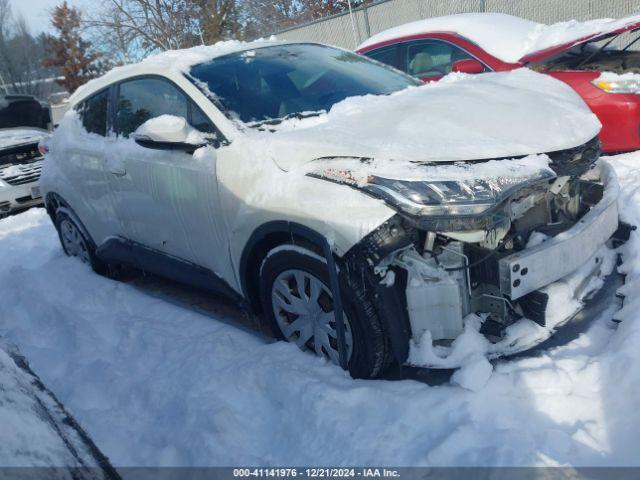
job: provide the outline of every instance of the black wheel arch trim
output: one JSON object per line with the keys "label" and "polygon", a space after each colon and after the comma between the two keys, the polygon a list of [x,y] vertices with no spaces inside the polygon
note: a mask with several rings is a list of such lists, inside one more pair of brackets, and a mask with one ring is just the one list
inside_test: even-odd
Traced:
{"label": "black wheel arch trim", "polygon": [[345,330],[341,295],[337,269],[333,252],[330,244],[325,236],[308,227],[294,222],[282,221],[273,221],[262,225],[255,230],[245,246],[240,260],[241,286],[246,299],[253,307],[253,300],[258,297],[249,290],[249,265],[256,266],[249,262],[257,260],[251,257],[253,253],[261,253],[261,248],[255,248],[271,234],[289,235],[290,240],[294,245],[296,237],[304,239],[319,247],[326,260],[330,281],[330,288],[332,292],[336,324],[340,365],[343,370],[348,370],[345,337]]}
{"label": "black wheel arch trim", "polygon": [[87,241],[90,242],[93,247],[96,248],[95,242],[85,226],[73,209],[63,197],[54,192],[48,192],[45,198],[45,207],[54,225],[56,225],[56,215],[58,211],[64,213],[71,218],[76,225],[81,231]]}
{"label": "black wheel arch trim", "polygon": [[242,252],[239,263],[240,282],[243,295],[255,311],[259,311],[259,306],[254,302],[258,302],[250,284],[249,285],[252,262],[258,260],[262,260],[262,258],[256,259],[256,255],[260,256],[260,244],[267,241],[269,237],[276,238],[274,248],[279,244],[289,243],[296,244],[296,239],[303,239],[311,243],[319,249],[319,254],[323,255],[323,249],[324,245],[327,241],[326,237],[314,230],[301,224],[294,222],[277,220],[265,223],[256,228],[245,245]]}

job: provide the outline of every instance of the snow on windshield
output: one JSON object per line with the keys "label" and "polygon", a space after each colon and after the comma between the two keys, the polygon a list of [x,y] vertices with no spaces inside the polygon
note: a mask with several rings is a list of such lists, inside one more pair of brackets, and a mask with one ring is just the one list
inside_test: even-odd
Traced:
{"label": "snow on windshield", "polygon": [[360,45],[359,49],[396,38],[431,32],[451,32],[456,33],[472,41],[497,58],[506,62],[515,63],[526,55],[545,49],[575,41],[582,38],[619,29],[630,23],[640,21],[640,15],[618,20],[605,18],[581,22],[573,20],[547,25],[500,13],[468,13],[421,20],[398,26],[376,34]]}

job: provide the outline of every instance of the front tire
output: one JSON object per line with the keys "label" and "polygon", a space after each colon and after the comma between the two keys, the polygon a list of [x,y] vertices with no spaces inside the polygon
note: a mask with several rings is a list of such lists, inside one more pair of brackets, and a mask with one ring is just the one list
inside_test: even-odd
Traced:
{"label": "front tire", "polygon": [[56,220],[55,224],[63,250],[67,256],[76,257],[84,263],[89,264],[94,271],[102,276],[108,274],[108,265],[96,257],[94,243],[82,233],[84,232],[71,217],[66,212],[58,211],[55,216]]}
{"label": "front tire", "polygon": [[[311,351],[338,364],[337,334],[333,309],[333,301],[326,262],[314,252],[297,246],[283,246],[272,251],[263,262],[260,277],[260,298],[265,318],[272,330],[278,338],[295,343],[303,350]],[[388,341],[376,312],[368,298],[361,298],[353,289],[341,282],[341,297],[344,311],[345,335],[349,372],[355,378],[372,378],[381,374],[385,367]]]}

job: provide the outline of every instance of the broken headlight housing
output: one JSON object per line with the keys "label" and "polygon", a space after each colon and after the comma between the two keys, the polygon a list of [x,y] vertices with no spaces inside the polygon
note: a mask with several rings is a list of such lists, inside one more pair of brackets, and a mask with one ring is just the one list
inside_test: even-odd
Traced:
{"label": "broken headlight housing", "polygon": [[482,215],[525,186],[545,182],[555,178],[555,174],[548,169],[524,176],[498,176],[482,179],[436,180],[432,181],[391,179],[371,174],[364,179],[358,179],[353,176],[351,171],[328,168],[323,170],[310,173],[307,175],[353,186],[383,200],[398,210],[413,216],[450,217]]}
{"label": "broken headlight housing", "polygon": [[[532,182],[531,178],[521,178],[499,177],[483,180],[455,180],[430,182],[424,181],[409,181],[372,177],[372,181],[363,187],[364,190],[382,198],[389,203],[412,215],[441,216],[470,216],[479,215],[487,211],[511,195],[517,190]],[[546,171],[544,176],[535,180],[549,180],[554,176]]]}

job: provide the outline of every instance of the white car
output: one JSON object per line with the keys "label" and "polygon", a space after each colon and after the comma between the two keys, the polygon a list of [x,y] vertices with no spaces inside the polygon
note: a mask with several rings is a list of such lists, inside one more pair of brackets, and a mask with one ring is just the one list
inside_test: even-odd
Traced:
{"label": "white car", "polygon": [[12,212],[23,210],[43,203],[38,181],[41,171],[43,158],[38,149],[39,143],[49,138],[50,118],[49,109],[31,96],[19,95],[0,96],[0,217]]}
{"label": "white car", "polygon": [[[545,339],[580,308],[582,299],[600,284],[589,280],[609,273],[609,258],[605,244],[618,228],[617,182],[610,168],[599,160],[598,121],[569,86],[527,70],[474,76],[454,76],[426,86],[394,69],[346,51],[316,44],[263,41],[248,44],[232,42],[161,54],[134,65],[117,68],[80,89],[70,100],[71,108],[49,142],[42,181],[46,205],[67,254],[77,256],[103,274],[112,265],[125,264],[237,298],[271,327],[276,335],[347,367],[354,377],[377,377],[391,365],[411,363],[431,367],[454,366],[455,340],[475,324],[488,340],[487,355],[495,357],[526,349]],[[431,358],[416,358],[427,342],[436,354]],[[561,301],[564,307],[549,313],[546,304]]]}

